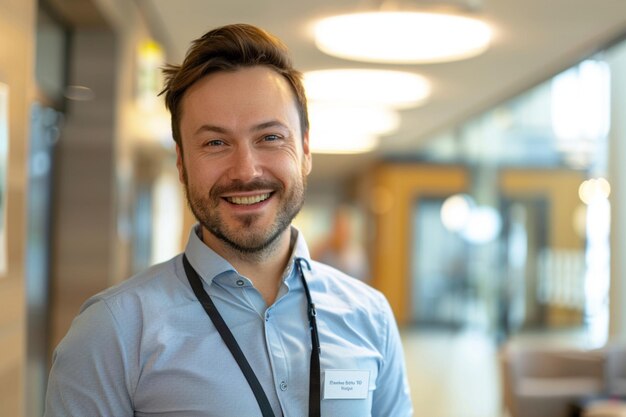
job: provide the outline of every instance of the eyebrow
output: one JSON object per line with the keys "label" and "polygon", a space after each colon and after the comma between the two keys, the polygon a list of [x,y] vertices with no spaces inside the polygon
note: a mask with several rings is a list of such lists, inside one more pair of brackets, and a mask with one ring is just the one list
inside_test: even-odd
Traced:
{"label": "eyebrow", "polygon": [[271,120],[266,122],[257,125],[252,128],[251,131],[258,131],[273,127],[278,127],[283,128],[289,130],[289,128],[283,123],[277,120]]}
{"label": "eyebrow", "polygon": [[197,134],[205,131],[212,132],[220,133],[224,134],[228,132],[227,129],[214,125],[205,124],[201,126],[195,131],[195,134]]}
{"label": "eyebrow", "polygon": [[[290,130],[287,125],[277,120],[271,120],[266,122],[260,123],[254,126],[249,130],[253,132],[260,131],[269,128],[274,127],[278,127]],[[195,133],[196,134],[207,131],[208,132],[213,132],[223,134],[229,133],[228,129],[224,128],[220,126],[208,124],[204,124],[197,129]]]}

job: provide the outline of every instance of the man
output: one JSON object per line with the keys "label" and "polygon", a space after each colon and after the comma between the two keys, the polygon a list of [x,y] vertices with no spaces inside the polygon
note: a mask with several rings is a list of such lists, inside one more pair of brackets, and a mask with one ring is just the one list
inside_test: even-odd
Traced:
{"label": "man", "polygon": [[399,335],[389,305],[380,293],[330,267],[311,260],[302,235],[289,224],[303,205],[307,176],[311,169],[306,101],[299,73],[292,68],[285,46],[277,39],[254,26],[239,24],[215,29],[194,42],[182,65],[166,67],[165,102],[171,113],[180,180],[185,186],[188,202],[199,223],[191,233],[184,253],[88,300],[55,352],[46,399],[46,416],[178,416],[254,417],[258,416],[403,417],[412,413]]}

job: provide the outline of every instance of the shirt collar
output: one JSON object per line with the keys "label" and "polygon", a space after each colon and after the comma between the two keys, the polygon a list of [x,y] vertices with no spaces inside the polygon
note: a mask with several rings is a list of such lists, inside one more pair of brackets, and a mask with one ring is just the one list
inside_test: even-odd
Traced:
{"label": "shirt collar", "polygon": [[[225,259],[219,255],[204,243],[200,238],[201,232],[200,224],[196,224],[190,231],[189,238],[185,250],[185,254],[193,267],[205,282],[211,286],[214,278],[224,273],[231,272],[236,272],[235,268]],[[293,226],[291,226],[291,232],[295,237],[295,242],[289,262],[283,276],[286,278],[292,275],[294,262],[298,259],[305,259],[310,265],[310,256],[307,244],[301,232]]]}

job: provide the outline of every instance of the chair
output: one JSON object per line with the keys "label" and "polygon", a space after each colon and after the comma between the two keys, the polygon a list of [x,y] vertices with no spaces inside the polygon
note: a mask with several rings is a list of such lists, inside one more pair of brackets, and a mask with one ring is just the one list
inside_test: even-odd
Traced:
{"label": "chair", "polygon": [[583,398],[603,394],[605,387],[604,373],[605,361],[605,353],[601,350],[586,351],[574,349],[526,347],[508,345],[502,349],[500,358],[503,387],[503,405],[512,417],[570,417],[574,403]]}

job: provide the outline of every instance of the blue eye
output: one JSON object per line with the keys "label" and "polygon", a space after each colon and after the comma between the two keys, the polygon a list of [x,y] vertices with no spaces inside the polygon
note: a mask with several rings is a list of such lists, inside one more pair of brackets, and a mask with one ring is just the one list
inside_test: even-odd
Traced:
{"label": "blue eye", "polygon": [[271,135],[266,135],[264,138],[265,141],[271,141],[269,142],[275,141],[280,139],[281,138],[277,135],[273,135],[273,134]]}
{"label": "blue eye", "polygon": [[224,145],[224,141],[218,139],[207,141],[205,145],[208,146],[219,146]]}

